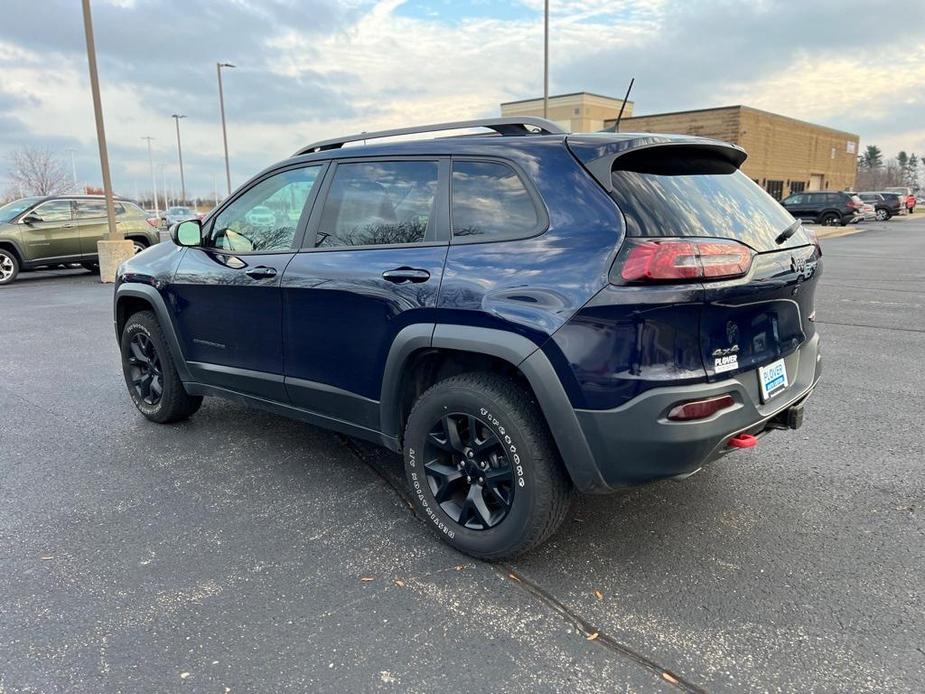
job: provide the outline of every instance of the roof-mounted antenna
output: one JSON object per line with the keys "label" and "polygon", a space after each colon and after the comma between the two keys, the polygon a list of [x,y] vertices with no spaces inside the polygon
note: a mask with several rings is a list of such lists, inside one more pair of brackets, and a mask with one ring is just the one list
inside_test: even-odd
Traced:
{"label": "roof-mounted antenna", "polygon": [[631,79],[619,112],[615,123],[613,127],[612,132],[618,132],[625,106],[630,94],[634,84],[635,78],[631,78]]}

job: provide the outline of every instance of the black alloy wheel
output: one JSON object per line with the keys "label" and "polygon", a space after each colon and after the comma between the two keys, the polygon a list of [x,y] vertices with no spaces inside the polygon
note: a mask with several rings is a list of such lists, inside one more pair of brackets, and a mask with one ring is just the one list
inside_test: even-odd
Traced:
{"label": "black alloy wheel", "polygon": [[448,413],[438,420],[430,431],[425,444],[423,469],[430,489],[436,501],[447,515],[458,524],[471,530],[484,530],[495,527],[504,520],[511,508],[516,487],[513,467],[502,441],[490,426],[474,414]]}
{"label": "black alloy wheel", "polygon": [[130,353],[127,359],[130,371],[130,378],[132,386],[139,399],[150,405],[156,405],[160,400],[163,393],[163,374],[159,356],[155,347],[150,337],[141,331],[132,336],[129,346]]}

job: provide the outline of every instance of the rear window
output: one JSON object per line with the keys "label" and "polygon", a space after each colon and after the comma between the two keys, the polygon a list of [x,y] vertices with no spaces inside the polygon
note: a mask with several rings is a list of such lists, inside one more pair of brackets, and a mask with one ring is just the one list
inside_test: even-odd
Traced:
{"label": "rear window", "polygon": [[612,174],[614,189],[612,194],[624,213],[629,237],[711,237],[736,239],[759,251],[809,243],[808,237],[803,233],[794,234],[785,244],[778,245],[775,238],[794,223],[794,218],[781,205],[732,164],[709,154],[681,147],[643,150],[627,154],[617,160]]}

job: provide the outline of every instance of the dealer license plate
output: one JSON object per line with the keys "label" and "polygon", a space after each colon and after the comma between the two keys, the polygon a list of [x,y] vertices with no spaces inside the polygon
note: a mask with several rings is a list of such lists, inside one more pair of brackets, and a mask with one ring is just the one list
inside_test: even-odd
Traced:
{"label": "dealer license plate", "polygon": [[758,371],[762,402],[765,402],[787,388],[789,384],[784,360],[780,359],[768,365],[759,368]]}

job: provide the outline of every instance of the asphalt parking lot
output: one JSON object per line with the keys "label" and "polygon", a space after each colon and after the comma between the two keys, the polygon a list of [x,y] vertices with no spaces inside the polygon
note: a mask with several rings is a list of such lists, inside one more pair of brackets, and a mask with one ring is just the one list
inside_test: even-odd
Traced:
{"label": "asphalt parking lot", "polygon": [[925,428],[921,423],[925,376],[925,217],[920,219],[868,225],[864,232],[824,241],[825,267],[816,313],[823,336],[824,376],[799,431],[768,436],[756,449],[731,455],[684,482],[665,482],[606,497],[579,498],[561,533],[537,552],[509,566],[478,563],[442,545],[413,514],[402,494],[398,457],[311,427],[212,399],[188,422],[162,428],[136,414],[123,386],[111,321],[111,288],[80,270],[25,274],[0,295],[0,693],[153,691],[260,692],[313,691],[718,691],[921,691],[925,664]]}

